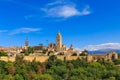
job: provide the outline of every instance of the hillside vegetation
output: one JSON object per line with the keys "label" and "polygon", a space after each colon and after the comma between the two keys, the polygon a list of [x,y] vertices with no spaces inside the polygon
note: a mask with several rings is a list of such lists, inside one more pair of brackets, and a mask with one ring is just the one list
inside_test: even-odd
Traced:
{"label": "hillside vegetation", "polygon": [[119,67],[115,65],[120,63],[120,60],[114,60],[113,62],[107,61],[98,60],[97,62],[92,62],[88,63],[85,59],[79,59],[68,61],[65,60],[63,61],[59,59],[57,59],[57,57],[53,55],[52,57],[51,55],[47,62],[41,63],[34,60],[31,62],[30,62],[23,60],[24,56],[16,56],[16,61],[14,62],[8,62],[0,61],[0,80],[120,80],[120,67]]}

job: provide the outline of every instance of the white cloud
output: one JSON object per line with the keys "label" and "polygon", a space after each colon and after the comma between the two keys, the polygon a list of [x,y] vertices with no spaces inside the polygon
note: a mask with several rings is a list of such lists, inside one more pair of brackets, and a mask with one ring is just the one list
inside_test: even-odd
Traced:
{"label": "white cloud", "polygon": [[[34,19],[38,20],[42,20],[44,18],[55,18],[53,19],[57,18],[55,19],[61,19],[59,20],[63,19],[61,20],[65,19],[75,16],[82,16],[91,14],[90,7],[89,5],[83,5],[85,6],[81,5],[77,5],[75,2],[67,0],[54,0],[54,2],[46,3],[48,4],[44,5],[44,7],[39,9],[41,11],[45,13],[35,14],[33,14],[24,16],[26,20],[30,20],[28,19],[33,20]],[[37,9],[39,8],[36,7],[31,6],[33,7],[31,7],[30,5],[31,8]]]}
{"label": "white cloud", "polygon": [[81,13],[81,15],[88,15],[92,13],[89,11],[89,9],[91,7],[88,6],[86,6]]}
{"label": "white cloud", "polygon": [[45,10],[45,12],[46,12],[48,16],[55,17],[62,17],[66,18],[79,15],[80,14],[78,10],[73,6],[71,5],[64,5],[66,6],[61,6],[48,9]]}
{"label": "white cloud", "polygon": [[54,2],[52,2],[47,4],[47,6],[50,6],[59,4],[63,4],[64,2],[64,0],[58,0]]}
{"label": "white cloud", "polygon": [[84,50],[83,49],[77,48],[75,48],[75,50],[80,52]]}
{"label": "white cloud", "polygon": [[120,43],[107,43],[103,44],[93,45],[89,45],[83,49],[86,49],[90,51],[94,51],[104,49],[120,49]]}
{"label": "white cloud", "polygon": [[89,9],[91,8],[88,6],[86,6],[80,11],[73,2],[72,4],[70,3],[65,3],[65,1],[58,0],[58,1],[52,3],[48,3],[46,8],[42,8],[41,10],[42,10],[46,13],[48,17],[53,17],[60,18],[58,17],[63,18],[67,18],[75,16],[79,16],[88,15],[91,13]]}
{"label": "white cloud", "polygon": [[14,30],[9,34],[11,35],[23,33],[27,33],[40,31],[42,29],[36,28],[20,28],[15,30]]}
{"label": "white cloud", "polygon": [[7,30],[0,30],[0,34],[1,33],[7,32]]}

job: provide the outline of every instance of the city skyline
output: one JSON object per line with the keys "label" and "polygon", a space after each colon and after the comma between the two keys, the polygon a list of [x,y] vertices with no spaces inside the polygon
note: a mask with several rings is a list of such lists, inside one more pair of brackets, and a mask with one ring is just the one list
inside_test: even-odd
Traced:
{"label": "city skyline", "polygon": [[[27,38],[29,39],[30,43],[31,46],[36,45],[42,43],[46,46],[48,44],[46,40],[48,40],[50,44],[51,43],[55,43],[55,38],[56,34],[60,31],[63,37],[63,43],[67,45],[68,48],[72,43],[75,48],[83,48],[85,47],[91,49],[89,48],[94,48],[97,46],[98,50],[101,46],[104,47],[111,46],[112,48],[116,48],[116,47],[120,49],[120,37],[119,39],[120,30],[119,25],[120,27],[120,18],[119,13],[120,15],[119,7],[120,7],[119,3],[120,1],[108,1],[110,0],[103,1],[105,0],[98,1],[90,0],[92,1],[86,0],[46,0],[42,1],[36,0],[32,1],[22,0],[0,0],[0,10],[1,8],[0,15],[0,38],[1,36],[0,42],[0,46],[23,46],[26,39]],[[87,46],[90,45],[92,46]]]}

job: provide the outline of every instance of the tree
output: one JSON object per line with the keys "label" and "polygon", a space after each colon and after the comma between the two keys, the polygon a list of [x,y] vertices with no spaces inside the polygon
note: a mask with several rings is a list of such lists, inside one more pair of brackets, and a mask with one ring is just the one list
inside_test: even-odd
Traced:
{"label": "tree", "polygon": [[7,56],[7,53],[3,52],[0,52],[0,57],[3,56]]}
{"label": "tree", "polygon": [[28,53],[34,53],[34,48],[32,47],[28,47]]}
{"label": "tree", "polygon": [[36,73],[33,71],[29,71],[28,74],[29,78],[32,79],[33,79],[33,75]]}
{"label": "tree", "polygon": [[0,59],[0,74],[6,73],[6,69],[8,68],[5,68],[5,67],[8,62],[2,61]]}
{"label": "tree", "polygon": [[53,73],[63,78],[64,79],[67,77],[68,71],[66,67],[67,66],[54,66],[50,68],[55,72]]}
{"label": "tree", "polygon": [[74,53],[70,56],[77,56],[77,53]]}
{"label": "tree", "polygon": [[16,80],[24,80],[22,76],[18,74],[16,74],[14,78]]}
{"label": "tree", "polygon": [[51,55],[48,60],[46,66],[47,69],[49,69],[53,66],[55,66],[55,62],[57,59],[58,58],[54,55]]}
{"label": "tree", "polygon": [[14,80],[14,77],[11,75],[5,75],[3,79],[1,80]]}
{"label": "tree", "polygon": [[33,75],[34,80],[54,80],[51,75],[47,74],[40,74],[42,75],[38,74],[34,74],[34,77]]}
{"label": "tree", "polygon": [[67,64],[63,63],[65,62],[59,59],[56,59],[55,64],[57,66],[65,66]]}
{"label": "tree", "polygon": [[15,65],[17,66],[21,66],[20,62],[21,63],[23,64],[24,60],[22,59],[24,59],[24,55],[22,54],[20,55],[16,55],[15,60]]}
{"label": "tree", "polygon": [[84,58],[80,59],[78,58],[75,60],[71,60],[71,62],[74,66],[74,68],[85,67],[87,67],[88,63],[87,62]]}
{"label": "tree", "polygon": [[113,61],[115,65],[119,65],[120,63],[120,59],[115,59],[117,60],[113,60]]}
{"label": "tree", "polygon": [[42,73],[43,69],[40,65],[37,65],[37,66],[36,70],[37,68],[37,73],[40,74]]}
{"label": "tree", "polygon": [[116,80],[116,78],[114,77],[109,77],[109,78],[105,80]]}
{"label": "tree", "polygon": [[47,50],[45,49],[41,52],[44,54],[48,53],[47,52]]}
{"label": "tree", "polygon": [[119,52],[118,57],[120,60],[120,54]]}
{"label": "tree", "polygon": [[78,76],[72,76],[68,79],[71,80],[82,80],[78,78]]}
{"label": "tree", "polygon": [[5,66],[5,67],[7,70],[9,74],[14,75],[15,73],[15,68],[13,63],[11,62],[7,62]]}
{"label": "tree", "polygon": [[16,74],[15,73],[15,67],[13,66],[9,66],[8,69],[8,73],[12,75]]}
{"label": "tree", "polygon": [[34,48],[32,47],[28,47],[28,49],[22,52],[27,56],[29,56],[30,53],[34,53]]}
{"label": "tree", "polygon": [[96,62],[92,62],[88,63],[85,58],[81,59],[79,58],[75,60],[66,60],[65,62],[59,59],[54,55],[50,56],[50,59],[49,57],[48,61],[42,63],[40,62],[36,62],[36,60],[31,61],[33,62],[26,61],[24,60],[24,56],[22,55],[17,55],[16,57],[16,61],[14,62],[8,62],[0,61],[0,80],[120,80],[120,68],[114,64],[118,64],[119,62],[119,60],[114,60],[114,63],[108,62],[110,61],[101,60],[97,59],[99,60]]}
{"label": "tree", "polygon": [[87,56],[88,55],[88,51],[87,50],[83,50],[85,51],[81,51],[83,52],[79,55],[82,56]]}
{"label": "tree", "polygon": [[49,61],[53,61],[54,63],[57,58],[55,55],[51,55],[48,60]]}
{"label": "tree", "polygon": [[71,63],[67,63],[67,68],[71,71],[74,67],[75,66]]}

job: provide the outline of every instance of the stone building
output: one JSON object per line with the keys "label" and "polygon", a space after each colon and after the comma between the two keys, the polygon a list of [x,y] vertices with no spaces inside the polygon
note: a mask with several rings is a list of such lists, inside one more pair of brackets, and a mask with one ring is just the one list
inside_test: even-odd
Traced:
{"label": "stone building", "polygon": [[56,44],[52,43],[51,42],[48,46],[48,51],[56,52],[60,52],[65,51],[67,50],[66,46],[63,44],[62,43],[62,36],[60,32],[59,32],[56,37]]}
{"label": "stone building", "polygon": [[56,41],[56,51],[58,52],[62,51],[66,51],[67,50],[66,45],[62,44],[62,36],[60,32],[57,34]]}
{"label": "stone building", "polygon": [[29,44],[29,43],[28,39],[25,40],[25,44],[26,45],[22,46],[23,51],[28,50]]}
{"label": "stone building", "polygon": [[107,54],[107,58],[110,60],[113,60],[118,59],[118,54],[115,52],[109,52],[111,53]]}
{"label": "stone building", "polygon": [[28,39],[26,39],[25,44],[25,49],[28,49],[29,45],[29,43]]}
{"label": "stone building", "polygon": [[110,61],[118,59],[118,54],[115,52],[111,52],[107,54],[91,54],[90,56],[90,53],[87,57],[87,61],[89,62],[93,61],[97,61],[98,59],[103,60],[110,60]]}
{"label": "stone building", "polygon": [[73,45],[71,45],[69,49],[66,51],[69,53],[73,53],[75,51]]}
{"label": "stone building", "polygon": [[37,53],[42,53],[44,49],[45,51],[47,49],[46,46],[40,45],[38,46],[33,46],[34,52]]}
{"label": "stone building", "polygon": [[5,52],[6,50],[7,49],[1,46],[0,47],[0,51],[1,51]]}
{"label": "stone building", "polygon": [[51,42],[48,46],[48,51],[50,51],[54,52],[56,48],[56,44],[52,43]]}
{"label": "stone building", "polygon": [[56,39],[56,51],[58,52],[62,50],[62,35],[59,33],[58,32]]}

